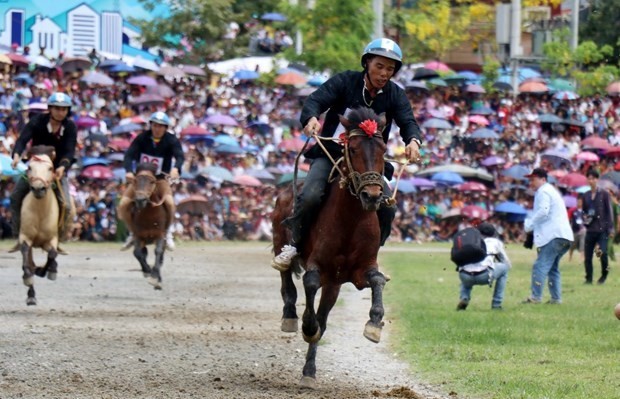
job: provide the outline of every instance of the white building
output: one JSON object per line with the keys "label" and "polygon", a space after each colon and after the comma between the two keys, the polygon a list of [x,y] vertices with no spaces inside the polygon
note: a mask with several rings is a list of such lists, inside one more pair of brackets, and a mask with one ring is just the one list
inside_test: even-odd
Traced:
{"label": "white building", "polygon": [[122,49],[123,19],[120,14],[113,12],[103,12],[101,18],[101,45],[100,50],[104,52],[118,56],[122,56]]}
{"label": "white building", "polygon": [[53,58],[57,58],[61,52],[66,52],[67,36],[58,25],[54,21],[47,17],[45,18],[41,18],[40,14],[37,14],[34,23],[30,29],[32,32],[32,42],[28,44],[31,48],[33,53],[37,54],[39,48],[45,48],[45,56]]}
{"label": "white building", "polygon": [[100,15],[89,6],[85,4],[81,4],[67,13],[67,34],[68,40],[67,51],[67,55],[76,56],[85,56],[89,54],[92,49],[100,50],[100,32],[101,30]]}
{"label": "white building", "polygon": [[7,10],[5,14],[4,29],[0,34],[0,45],[10,48],[12,44],[16,44],[21,48],[25,43],[25,20],[26,18],[25,11],[21,9],[16,9],[12,8]]}

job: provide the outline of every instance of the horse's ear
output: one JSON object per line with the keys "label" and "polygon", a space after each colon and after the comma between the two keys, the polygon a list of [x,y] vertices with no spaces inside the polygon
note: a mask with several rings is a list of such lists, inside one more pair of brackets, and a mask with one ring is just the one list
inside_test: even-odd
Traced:
{"label": "horse's ear", "polygon": [[340,114],[338,115],[339,117],[340,123],[348,130],[350,129],[351,125],[350,121],[344,116]]}
{"label": "horse's ear", "polygon": [[379,131],[383,131],[386,125],[386,113],[384,112],[379,115],[378,116]]}

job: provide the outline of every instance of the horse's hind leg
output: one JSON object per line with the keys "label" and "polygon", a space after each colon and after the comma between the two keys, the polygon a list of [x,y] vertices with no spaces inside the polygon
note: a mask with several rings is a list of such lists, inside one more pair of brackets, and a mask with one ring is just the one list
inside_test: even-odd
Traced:
{"label": "horse's hind leg", "polygon": [[32,251],[30,246],[26,241],[22,241],[19,247],[22,257],[23,281],[24,285],[32,288],[34,281],[33,275],[34,276],[35,267],[32,256]]}
{"label": "horse's hind leg", "polygon": [[375,343],[380,342],[381,331],[384,323],[382,321],[384,315],[383,296],[383,289],[386,283],[386,279],[382,273],[375,269],[368,272],[368,281],[372,291],[372,301],[371,308],[369,313],[370,319],[366,324],[364,331],[364,337]]}
{"label": "horse's hind leg", "polygon": [[284,332],[297,332],[298,328],[298,317],[296,312],[297,290],[293,281],[291,268],[281,273],[281,295],[284,303],[283,312],[283,316],[281,324],[281,330]]}
{"label": "horse's hind leg", "polygon": [[[321,297],[316,317],[319,325],[319,339],[323,336],[326,330],[328,315],[336,302],[340,291],[340,285],[327,285],[322,287]],[[318,340],[310,343],[306,356],[306,362],[304,366],[300,383],[303,387],[310,388],[315,388],[316,384],[316,357],[318,346]]]}
{"label": "horse's hind leg", "polygon": [[161,267],[163,266],[163,262],[165,249],[165,239],[161,239],[157,241],[155,249],[155,262],[154,266],[151,271],[150,277],[148,280],[149,284],[153,285],[155,290],[161,290],[162,288]]}
{"label": "horse's hind leg", "polygon": [[146,246],[142,246],[140,240],[136,238],[134,241],[134,249],[133,254],[140,264],[143,272],[143,277],[148,278],[151,274],[151,269],[147,262],[147,258],[148,252]]}

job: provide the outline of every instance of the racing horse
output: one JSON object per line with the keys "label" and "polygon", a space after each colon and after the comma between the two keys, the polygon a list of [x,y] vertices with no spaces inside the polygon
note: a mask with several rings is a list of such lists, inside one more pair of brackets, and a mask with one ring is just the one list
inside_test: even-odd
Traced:
{"label": "racing horse", "polygon": [[[28,288],[26,305],[37,305],[34,286],[34,275],[41,277],[46,277],[50,280],[57,280],[57,263],[56,258],[58,254],[60,207],[53,186],[61,184],[55,181],[53,160],[55,156],[55,150],[53,146],[38,145],[31,148],[30,157],[26,174],[29,184],[30,190],[23,200],[20,212],[21,218],[18,240],[19,244],[18,248],[22,255],[23,282]],[[36,267],[32,252],[32,248],[40,248],[47,253],[47,261],[43,267]]]}
{"label": "racing horse", "polygon": [[[127,226],[134,236],[134,247],[133,254],[140,264],[144,276],[153,287],[158,290],[162,289],[161,269],[163,265],[165,249],[165,236],[171,220],[169,216],[173,211],[165,206],[163,196],[158,192],[156,175],[157,171],[157,165],[150,163],[139,163],[136,168],[136,175],[127,195],[134,200],[130,204],[129,220]],[[152,268],[147,261],[148,251],[146,246],[151,244],[155,244],[155,260]]]}
{"label": "racing horse", "polygon": [[[285,332],[297,332],[298,320],[295,307],[298,294],[292,277],[303,273],[303,284],[305,295],[305,308],[302,318],[302,332],[304,340],[309,343],[301,380],[301,386],[312,388],[316,385],[316,355],[319,342],[325,332],[329,313],[336,302],[342,285],[350,282],[359,290],[370,287],[372,291],[372,304],[363,335],[374,343],[379,343],[383,322],[384,310],[382,297],[386,278],[378,269],[377,257],[380,246],[380,228],[377,212],[383,198],[385,144],[381,135],[386,123],[384,114],[376,115],[371,108],[356,108],[346,117],[340,115],[340,121],[346,130],[339,138],[342,145],[341,156],[337,161],[331,158],[334,164],[330,177],[327,196],[299,249],[300,255],[294,259],[289,269],[281,272],[281,293],[284,304],[281,330]],[[290,232],[281,222],[291,213],[294,203],[293,187],[289,186],[278,196],[272,218],[273,224],[273,247],[278,252],[290,239]],[[315,300],[318,289],[322,288],[318,309],[315,311]]]}

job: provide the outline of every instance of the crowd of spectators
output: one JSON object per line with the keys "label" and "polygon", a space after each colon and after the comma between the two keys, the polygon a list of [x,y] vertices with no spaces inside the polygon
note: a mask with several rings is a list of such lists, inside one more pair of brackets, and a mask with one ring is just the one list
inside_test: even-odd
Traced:
{"label": "crowd of spectators", "polygon": [[[269,87],[225,77],[216,81],[185,73],[178,68],[163,66],[157,71],[113,67],[120,64],[100,56],[92,58],[96,64],[70,68],[65,62],[50,69],[22,63],[0,64],[0,154],[9,155],[20,130],[34,112],[45,112],[45,101],[52,91],[64,91],[73,98],[72,116],[79,128],[79,155],[69,174],[77,211],[72,240],[107,241],[124,239],[127,229],[117,222],[115,205],[125,187],[122,155],[133,136],[147,127],[146,120],[152,111],[166,111],[173,121],[173,132],[181,138],[186,156],[181,182],[173,186],[178,209],[174,232],[177,240],[269,240],[271,236],[270,216],[278,193],[290,179],[298,149],[306,138],[300,133],[299,110],[304,98],[298,87],[280,85]],[[509,202],[530,210],[533,196],[523,175],[505,173],[519,165],[526,171],[539,166],[547,168],[566,197],[576,196],[582,185],[562,182],[565,175],[585,173],[586,168],[595,167],[603,177],[616,167],[612,145],[620,145],[619,97],[603,94],[571,100],[556,99],[552,91],[534,94],[484,93],[468,91],[468,81],[445,86],[423,85],[408,86],[411,79],[405,67],[400,79],[408,94],[417,119],[423,130],[423,163],[405,167],[396,197],[398,210],[390,240],[412,242],[445,241],[458,229],[484,218],[492,222],[507,242],[523,241],[522,213],[494,212],[498,203]],[[419,184],[418,177],[430,167],[460,165],[478,169],[480,175],[461,174],[465,181],[482,183],[469,187],[428,175],[429,183]],[[9,194],[17,177],[4,163],[0,185],[0,224],[2,238],[10,238]],[[388,147],[389,158],[401,159],[403,147],[394,129]],[[481,139],[472,138],[472,132],[484,127],[494,134]],[[594,137],[604,140],[593,147],[584,146],[584,139]],[[449,128],[432,127],[432,118],[448,122]],[[579,156],[585,152],[595,153],[597,161]],[[558,121],[546,122],[544,115],[555,115]],[[301,157],[300,172],[308,168]],[[102,74],[111,81],[93,79]]]}

